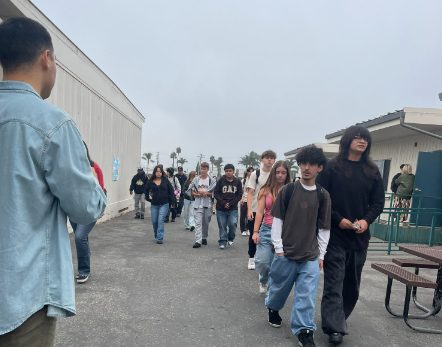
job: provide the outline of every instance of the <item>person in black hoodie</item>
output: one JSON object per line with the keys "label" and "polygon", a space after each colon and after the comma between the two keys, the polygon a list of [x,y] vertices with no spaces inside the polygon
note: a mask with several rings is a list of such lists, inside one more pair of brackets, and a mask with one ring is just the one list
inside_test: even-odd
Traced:
{"label": "person in black hoodie", "polygon": [[376,165],[370,160],[369,155],[372,141],[369,131],[361,126],[352,126],[346,129],[341,139],[338,156],[330,160],[318,181],[329,193],[332,201],[331,232],[326,254],[324,260],[324,288],[321,307],[322,327],[324,333],[329,335],[329,342],[333,344],[340,344],[347,333],[347,325],[346,321],[352,312],[358,300],[362,271],[366,258],[370,235],[369,226],[382,213],[385,198],[382,178]]}
{"label": "person in black hoodie", "polygon": [[[134,201],[135,219],[144,219],[145,207],[145,195],[144,195],[148,178],[142,168],[138,168],[137,174],[133,176],[129,190],[131,195],[135,192],[134,197]],[[139,207],[141,203],[141,208]]]}
{"label": "person in black hoodie", "polygon": [[220,178],[217,183],[214,190],[214,196],[216,200],[217,220],[219,228],[219,248],[224,249],[228,243],[228,245],[232,245],[234,241],[238,218],[238,202],[241,200],[243,191],[241,181],[234,176],[235,167],[231,164],[228,164],[224,166],[225,175]]}
{"label": "person in black hoodie", "polygon": [[147,201],[151,202],[151,216],[155,239],[158,244],[162,244],[164,236],[164,221],[169,212],[169,206],[176,202],[176,198],[174,194],[174,190],[162,168],[158,164],[154,169],[151,177],[146,186],[145,196]]}

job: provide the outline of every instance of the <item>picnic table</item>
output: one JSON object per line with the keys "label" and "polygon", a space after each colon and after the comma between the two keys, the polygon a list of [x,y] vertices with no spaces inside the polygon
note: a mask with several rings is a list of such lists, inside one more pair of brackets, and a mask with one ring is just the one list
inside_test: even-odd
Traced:
{"label": "picnic table", "polygon": [[[405,252],[420,257],[415,260],[393,259],[393,264],[379,264],[373,263],[371,267],[387,275],[388,279],[385,302],[385,306],[388,312],[394,316],[403,318],[406,324],[415,331],[422,332],[442,334],[442,330],[415,326],[410,323],[409,319],[425,319],[436,315],[441,311],[442,301],[442,246],[436,246],[432,247],[419,245],[400,245],[399,249]],[[399,314],[393,311],[390,306],[390,299],[393,279],[400,281],[406,285],[406,290],[404,303],[403,314]],[[418,287],[435,289],[431,308],[427,308],[416,301],[414,296]],[[435,281],[432,281],[423,277],[418,274],[419,267],[428,268],[437,268],[437,273]],[[417,315],[409,314],[409,309],[412,292],[413,291],[413,298],[418,308],[425,312],[425,314]],[[411,273],[401,267],[416,267],[416,273]]]}

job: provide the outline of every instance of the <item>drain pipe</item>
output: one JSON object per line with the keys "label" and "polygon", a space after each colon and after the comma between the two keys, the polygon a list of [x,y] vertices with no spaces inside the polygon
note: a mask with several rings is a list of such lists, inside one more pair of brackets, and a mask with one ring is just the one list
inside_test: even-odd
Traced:
{"label": "drain pipe", "polygon": [[[400,117],[400,124],[401,126],[417,132],[442,140],[442,136],[425,130],[409,125],[405,123],[405,112],[402,112],[401,116]],[[442,94],[442,93],[440,94],[441,96]]]}

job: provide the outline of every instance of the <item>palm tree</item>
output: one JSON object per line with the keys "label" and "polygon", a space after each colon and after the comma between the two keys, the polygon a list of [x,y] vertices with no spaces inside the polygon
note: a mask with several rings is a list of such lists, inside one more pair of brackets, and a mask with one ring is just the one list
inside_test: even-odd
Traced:
{"label": "palm tree", "polygon": [[179,159],[177,159],[177,164],[180,164],[182,166],[189,161],[185,160],[187,159],[181,158]]}
{"label": "palm tree", "polygon": [[152,162],[152,153],[148,152],[150,153],[143,153],[142,158],[144,160],[146,160],[147,164],[147,174],[149,169],[149,164],[151,160]]}
{"label": "palm tree", "polygon": [[217,177],[219,178],[221,175],[221,167],[223,162],[223,158],[222,157],[218,157],[218,159],[216,159],[214,163],[217,169]]}
{"label": "palm tree", "polygon": [[178,164],[178,159],[182,151],[180,147],[177,147],[176,150],[177,158],[177,162]]}
{"label": "palm tree", "polygon": [[174,168],[175,162],[176,157],[177,159],[177,154],[174,152],[173,151],[170,155],[170,158],[173,159],[173,163],[172,168]]}
{"label": "palm tree", "polygon": [[253,151],[249,152],[251,153],[245,155],[241,157],[240,161],[238,163],[247,167],[251,166],[252,167],[259,167],[260,162],[260,158],[259,154]]}
{"label": "palm tree", "polygon": [[210,156],[209,160],[211,164],[211,172],[213,172],[213,168],[215,163],[215,158],[212,154],[212,156]]}

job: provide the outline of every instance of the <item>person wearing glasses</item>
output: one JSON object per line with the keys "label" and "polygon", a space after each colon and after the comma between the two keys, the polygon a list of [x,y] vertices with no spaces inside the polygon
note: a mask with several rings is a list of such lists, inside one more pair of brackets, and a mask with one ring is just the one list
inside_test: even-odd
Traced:
{"label": "person wearing glasses", "polygon": [[362,269],[365,263],[370,236],[369,225],[374,222],[383,210],[385,197],[382,178],[377,167],[369,157],[372,140],[369,131],[361,126],[350,126],[344,133],[340,141],[339,154],[330,161],[317,181],[329,192],[332,202],[331,229],[330,238],[324,260],[324,288],[321,307],[322,327],[324,333],[329,335],[329,342],[336,345],[342,343],[343,336],[347,334],[347,320],[352,312],[358,300]]}

